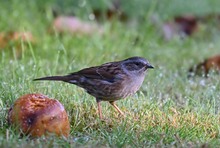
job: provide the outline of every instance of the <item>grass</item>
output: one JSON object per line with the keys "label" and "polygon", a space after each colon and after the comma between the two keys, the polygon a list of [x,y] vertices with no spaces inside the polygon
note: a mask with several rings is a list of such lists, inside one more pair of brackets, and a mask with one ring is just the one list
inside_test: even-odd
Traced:
{"label": "grass", "polygon": [[[217,8],[218,0],[210,2],[204,0],[198,4],[198,10],[193,11],[193,6],[189,5],[190,2],[186,2],[186,9],[183,9],[181,0],[173,1],[166,11],[162,3],[147,1],[148,5],[148,9],[143,9],[143,4],[138,12],[138,5],[132,6],[136,9],[129,10],[131,17],[140,16],[144,19],[132,27],[117,21],[110,22],[106,21],[102,23],[105,33],[102,37],[96,34],[91,36],[75,35],[73,36],[66,34],[61,37],[57,35],[48,35],[47,29],[53,17],[51,10],[53,6],[59,7],[64,13],[69,14],[74,13],[86,19],[91,10],[91,6],[95,5],[95,1],[87,2],[84,7],[79,7],[80,1],[76,1],[74,6],[56,1],[31,1],[23,3],[15,0],[9,1],[1,1],[0,18],[2,20],[0,27],[2,31],[17,30],[23,31],[27,30],[31,31],[36,38],[36,44],[25,44],[21,42],[22,46],[22,50],[18,50],[16,45],[13,44],[4,49],[1,49],[0,66],[0,147],[112,147],[198,147],[202,146],[215,147],[220,144],[219,132],[220,118],[219,114],[220,108],[220,102],[219,98],[220,94],[219,75],[211,74],[209,78],[197,77],[190,79],[187,78],[187,71],[191,66],[207,57],[219,53],[220,43],[219,44],[220,32],[215,24],[211,22],[203,25],[201,31],[196,34],[192,37],[184,39],[174,39],[168,42],[164,41],[161,37],[161,33],[149,20],[148,15],[156,13],[163,19],[169,19],[176,14],[188,12],[196,14],[207,14],[212,10],[217,13]],[[97,106],[94,98],[76,86],[57,82],[33,82],[32,79],[47,75],[51,75],[66,74],[87,67],[92,66],[111,61],[124,59],[131,56],[142,56],[148,59],[156,69],[149,71],[143,85],[138,93],[130,97],[123,100],[117,101],[118,106],[125,112],[127,116],[121,119],[112,107],[107,102],[102,102],[103,112],[105,118],[109,118],[107,122],[101,122],[96,113]],[[31,140],[27,137],[19,137],[19,133],[7,125],[7,111],[17,98],[28,93],[36,93],[38,92],[44,94],[52,98],[56,98],[64,105],[69,116],[71,127],[71,135],[68,139],[54,137],[42,138]],[[101,1],[100,7],[107,5],[107,1]],[[130,3],[126,4],[124,9],[129,8]],[[16,55],[17,49],[21,55]],[[138,38],[137,42],[134,41]]]}

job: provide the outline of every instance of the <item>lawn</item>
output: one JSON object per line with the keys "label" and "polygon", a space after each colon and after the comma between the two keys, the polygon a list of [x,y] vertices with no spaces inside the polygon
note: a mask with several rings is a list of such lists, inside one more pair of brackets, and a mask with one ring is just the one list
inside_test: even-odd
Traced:
{"label": "lawn", "polygon": [[[220,22],[215,20],[200,23],[199,30],[192,36],[184,38],[177,38],[167,41],[163,39],[161,29],[152,22],[152,16],[157,16],[161,22],[171,20],[174,16],[188,13],[200,16],[219,13],[220,2],[216,0],[184,0],[164,0],[163,2],[138,0],[131,2],[122,1],[122,7],[131,20],[127,22],[121,22],[116,19],[109,21],[104,19],[100,23],[103,28],[104,34],[93,33],[89,35],[77,34],[72,35],[67,33],[62,35],[48,33],[48,29],[53,19],[52,9],[56,8],[60,14],[72,15],[74,14],[84,20],[89,20],[89,16],[93,8],[105,9],[111,3],[107,0],[97,1],[77,0],[73,2],[69,0],[64,2],[56,0],[45,1],[41,0],[36,1],[0,0],[0,32],[15,31],[30,31],[34,35],[35,43],[25,43],[21,41],[17,43],[11,43],[7,46],[0,49],[0,135],[0,147],[118,147],[218,147],[220,143],[219,133],[220,127],[220,82],[219,75],[212,73],[206,78],[199,76],[187,78],[189,68],[206,58],[220,53]],[[96,112],[97,108],[95,98],[89,95],[82,89],[76,86],[60,82],[33,82],[34,78],[50,75],[64,75],[84,68],[101,64],[107,62],[121,60],[134,56],[141,56],[146,58],[155,68],[149,71],[139,92],[133,96],[116,102],[119,107],[126,114],[126,118],[121,118],[108,102],[102,102],[103,114],[107,122],[100,121]],[[69,116],[71,127],[71,132],[68,138],[51,137],[32,139],[27,136],[21,137],[18,132],[7,124],[7,112],[16,99],[27,93],[41,93],[58,100],[63,104]]]}

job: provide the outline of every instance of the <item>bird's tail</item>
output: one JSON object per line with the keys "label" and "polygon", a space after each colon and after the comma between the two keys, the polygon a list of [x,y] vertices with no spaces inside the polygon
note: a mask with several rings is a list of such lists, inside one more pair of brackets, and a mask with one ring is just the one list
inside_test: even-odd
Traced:
{"label": "bird's tail", "polygon": [[33,81],[45,80],[50,81],[65,81],[63,82],[69,81],[69,77],[67,76],[47,76],[49,77],[45,77],[34,79]]}

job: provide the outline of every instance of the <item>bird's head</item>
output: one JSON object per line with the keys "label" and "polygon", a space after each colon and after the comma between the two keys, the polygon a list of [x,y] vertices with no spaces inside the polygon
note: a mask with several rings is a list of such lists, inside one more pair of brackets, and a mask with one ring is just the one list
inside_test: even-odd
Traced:
{"label": "bird's head", "polygon": [[147,60],[141,57],[132,57],[130,58],[129,58],[123,61],[122,64],[125,69],[130,73],[137,74],[144,74],[145,71],[150,68],[154,68]]}

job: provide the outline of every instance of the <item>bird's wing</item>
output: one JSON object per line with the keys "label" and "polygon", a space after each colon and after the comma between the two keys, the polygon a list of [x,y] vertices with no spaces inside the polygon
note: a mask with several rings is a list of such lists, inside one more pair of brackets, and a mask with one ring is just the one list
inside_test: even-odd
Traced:
{"label": "bird's wing", "polygon": [[[115,69],[116,67],[118,68],[117,64],[111,63],[108,63],[104,64],[100,66],[92,67],[83,69],[75,73],[71,73],[74,74],[76,74],[81,75],[87,78],[92,79],[97,79],[110,82],[112,83],[114,82],[116,78],[117,72],[112,69]],[[117,69],[115,70],[119,71]]]}

